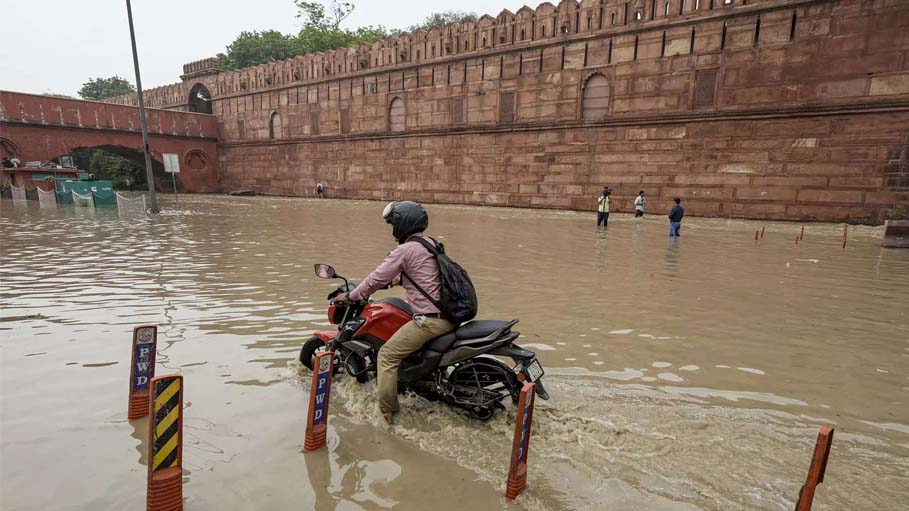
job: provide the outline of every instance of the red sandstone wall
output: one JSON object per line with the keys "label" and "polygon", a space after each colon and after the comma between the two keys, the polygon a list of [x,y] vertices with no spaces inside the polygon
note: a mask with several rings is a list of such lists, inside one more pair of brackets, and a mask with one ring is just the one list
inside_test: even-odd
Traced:
{"label": "red sandstone wall", "polygon": [[[61,126],[88,129],[104,129],[140,132],[138,111],[135,107],[117,105],[105,102],[70,99],[60,97],[0,91],[0,122]],[[177,112],[166,110],[147,109],[148,130],[150,134],[210,138],[216,138],[218,134],[218,124],[214,117],[198,114]]]}
{"label": "red sandstone wall", "polygon": [[800,219],[878,223],[884,209],[895,203],[909,203],[909,193],[884,191],[880,162],[905,133],[907,117],[903,114],[867,114],[856,120],[841,116],[745,121],[732,120],[671,124],[654,127],[607,127],[443,135],[343,141],[221,147],[222,180],[231,188],[253,189],[263,193],[311,196],[318,179],[326,185],[329,196],[377,199],[412,199],[431,202],[592,210],[604,183],[615,189],[612,205],[614,211],[631,211],[634,196],[643,189],[649,197],[649,212],[667,212],[674,196],[682,197],[691,215],[781,219]]}
{"label": "red sandstone wall", "polygon": [[[895,163],[901,145],[909,143],[909,2],[902,0],[730,0],[671,1],[665,16],[665,0],[562,1],[457,25],[409,34],[357,48],[346,48],[235,71],[206,75],[212,62],[189,71],[185,83],[150,92],[164,104],[200,81],[212,91],[223,147],[221,162],[224,188],[252,187],[264,193],[306,194],[315,178],[331,181],[346,196],[388,197],[394,189],[440,201],[587,208],[603,182],[689,198],[696,214],[799,219],[878,221],[885,209],[908,201],[902,184],[909,165]],[[607,115],[592,119],[583,95],[594,76],[602,75],[608,84],[599,103],[607,106]],[[392,104],[402,104],[403,133],[392,133]]]}
{"label": "red sandstone wall", "polygon": [[[493,126],[507,122],[554,125],[577,123],[582,119],[582,95],[586,79],[597,73],[609,80],[609,113],[601,122],[626,121],[637,122],[674,115],[681,119],[720,113],[740,112],[746,114],[847,106],[906,106],[909,94],[909,8],[903,0],[754,1],[706,11],[709,0],[703,0],[697,16],[666,16],[638,23],[508,45],[452,56],[437,64],[398,65],[394,71],[368,71],[351,78],[317,79],[302,85],[285,85],[280,76],[269,74],[288,61],[217,75],[213,86],[251,73],[250,87],[267,89],[260,92],[235,90],[215,95],[214,113],[221,118],[224,142],[269,139],[271,115],[279,113],[283,138],[340,135],[341,116],[350,115],[350,134],[376,134],[388,132],[388,106],[398,96],[406,103],[407,131],[451,129],[456,120],[452,113],[452,99],[462,99],[466,105],[463,124]],[[501,119],[502,92],[516,92],[515,118]],[[759,20],[761,33],[754,44]],[[713,73],[713,87],[705,78]],[[726,23],[725,44],[721,34]]]}
{"label": "red sandstone wall", "polygon": [[[28,161],[44,161],[68,154],[75,148],[103,147],[128,156],[137,156],[142,150],[142,140],[137,108],[106,103],[0,91],[0,156],[16,156],[24,163]],[[175,153],[181,156],[181,171],[178,178],[183,187],[189,191],[204,192],[220,191],[220,186],[217,165],[217,122],[214,116],[161,110],[147,109],[150,150],[155,161],[156,175],[163,177],[162,153]],[[168,178],[164,184],[170,186]]]}

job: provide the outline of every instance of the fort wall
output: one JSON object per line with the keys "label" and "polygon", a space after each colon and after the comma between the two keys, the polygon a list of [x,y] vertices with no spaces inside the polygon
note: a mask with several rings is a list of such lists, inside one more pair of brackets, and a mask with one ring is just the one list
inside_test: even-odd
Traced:
{"label": "fort wall", "polygon": [[615,210],[630,210],[632,197],[641,189],[649,193],[654,211],[666,210],[673,195],[683,197],[691,214],[781,219],[880,222],[888,208],[909,202],[909,168],[904,147],[909,141],[909,4],[904,0],[566,0],[428,31],[423,30],[356,48],[342,49],[234,71],[221,71],[213,58],[184,66],[184,83],[147,91],[148,106],[186,109],[188,90],[200,83],[209,89],[221,132],[220,169],[223,188],[250,188],[262,193],[309,195],[318,179],[336,196],[384,199],[409,197],[425,201],[582,209],[592,209],[603,184],[612,186]]}

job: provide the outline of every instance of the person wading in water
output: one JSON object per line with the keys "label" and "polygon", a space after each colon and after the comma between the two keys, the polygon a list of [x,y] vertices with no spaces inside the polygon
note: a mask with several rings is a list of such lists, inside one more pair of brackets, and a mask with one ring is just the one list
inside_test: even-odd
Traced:
{"label": "person wading in water", "polygon": [[597,224],[598,228],[601,224],[605,227],[608,226],[609,208],[609,197],[611,193],[609,190],[608,186],[604,186],[602,195],[598,199],[598,205]]}
{"label": "person wading in water", "polygon": [[678,198],[674,198],[675,206],[673,206],[668,216],[670,224],[669,237],[680,237],[680,227],[682,219],[684,215],[684,210],[680,205],[681,199],[677,197]]}
{"label": "person wading in water", "polygon": [[644,217],[644,209],[646,202],[644,196],[644,192],[643,190],[639,192],[639,196],[636,198],[634,203],[635,207],[635,218]]}

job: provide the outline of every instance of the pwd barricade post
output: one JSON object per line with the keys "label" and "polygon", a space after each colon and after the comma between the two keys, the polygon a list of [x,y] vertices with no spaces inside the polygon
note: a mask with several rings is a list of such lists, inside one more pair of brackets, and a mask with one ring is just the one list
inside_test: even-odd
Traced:
{"label": "pwd barricade post", "polygon": [[817,438],[814,452],[806,481],[806,483],[802,486],[796,506],[795,511],[810,511],[815,493],[817,485],[823,482],[829,456],[832,444],[834,429],[826,426],[821,428]]}
{"label": "pwd barricade post", "polygon": [[526,383],[521,391],[518,406],[510,466],[507,482],[506,498],[513,501],[526,487],[528,453],[534,404],[536,384],[532,383]]}
{"label": "pwd barricade post", "polygon": [[315,370],[313,372],[308,416],[305,436],[304,451],[309,452],[320,448],[326,445],[326,441],[328,425],[328,413],[333,369],[334,365],[333,361],[334,353],[326,352],[316,355],[313,366]]}
{"label": "pwd barricade post", "polygon": [[151,399],[149,406],[149,441],[147,496],[147,511],[183,511],[182,482],[182,439],[183,377],[179,375],[165,375],[154,378],[150,383]]}
{"label": "pwd barricade post", "polygon": [[149,412],[149,384],[154,376],[156,353],[157,325],[140,325],[135,327],[133,331],[132,356],[130,379],[128,413],[128,419],[131,420],[146,416]]}

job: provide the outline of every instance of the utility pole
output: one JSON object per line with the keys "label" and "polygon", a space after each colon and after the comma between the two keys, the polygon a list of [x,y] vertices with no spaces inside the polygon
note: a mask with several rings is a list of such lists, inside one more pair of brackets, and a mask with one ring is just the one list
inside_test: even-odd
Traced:
{"label": "utility pole", "polygon": [[150,194],[151,213],[155,214],[159,213],[156,196],[155,186],[152,163],[149,147],[146,117],[144,102],[136,44],[130,0],[126,0],[127,11],[128,15],[131,43],[135,72],[138,100],[140,122],[146,171],[146,177]]}

